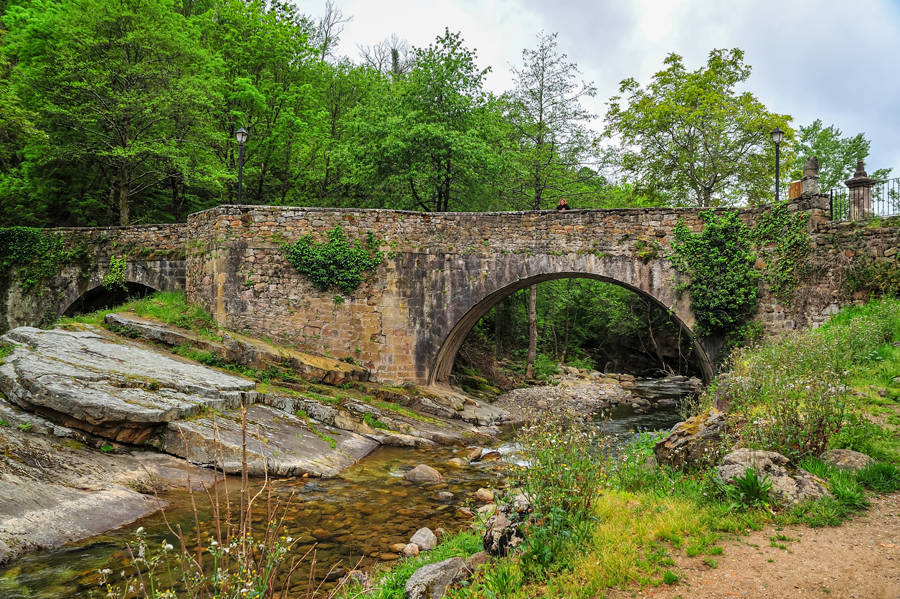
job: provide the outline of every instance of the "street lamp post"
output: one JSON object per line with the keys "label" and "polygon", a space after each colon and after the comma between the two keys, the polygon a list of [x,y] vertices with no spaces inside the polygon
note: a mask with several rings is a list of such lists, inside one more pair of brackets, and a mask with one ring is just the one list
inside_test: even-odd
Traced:
{"label": "street lamp post", "polygon": [[775,175],[775,201],[778,202],[780,190],[779,191],[780,179],[780,144],[783,138],[784,133],[778,126],[771,132],[771,136],[774,143],[776,152],[775,161],[776,170]]}
{"label": "street lamp post", "polygon": [[238,177],[238,183],[237,204],[242,205],[242,171],[244,159],[245,145],[248,139],[249,135],[248,131],[242,127],[235,132],[236,139],[239,145]]}

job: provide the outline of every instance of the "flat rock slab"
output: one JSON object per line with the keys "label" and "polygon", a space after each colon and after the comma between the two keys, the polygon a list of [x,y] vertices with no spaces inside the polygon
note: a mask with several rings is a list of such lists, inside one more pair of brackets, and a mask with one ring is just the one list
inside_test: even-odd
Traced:
{"label": "flat rock slab", "polygon": [[283,366],[288,365],[304,379],[336,385],[352,380],[367,381],[369,372],[361,367],[334,359],[288,348],[230,331],[224,333],[222,342],[214,342],[191,331],[126,312],[106,314],[105,322],[119,332],[123,330],[146,339],[172,346],[187,344],[213,352],[228,361],[260,369],[273,365]]}
{"label": "flat rock slab", "polygon": [[[247,456],[249,473],[254,476],[296,476],[306,474],[325,477],[334,476],[374,450],[380,444],[368,437],[315,422],[310,422],[265,405],[252,405],[247,410]],[[169,424],[160,448],[168,453],[182,457],[195,464],[211,467],[215,466],[230,473],[241,471],[242,436],[239,410],[230,410],[219,413]]]}
{"label": "flat rock slab", "polygon": [[164,423],[197,415],[212,409],[221,410],[238,406],[243,398],[250,402],[258,398],[252,381],[198,365],[179,360],[133,344],[114,342],[93,331],[42,330],[29,327],[21,327],[8,332],[2,339],[15,345],[15,349],[0,368],[0,389],[11,402],[27,410],[36,412],[56,423],[118,441],[139,444],[160,431]]}

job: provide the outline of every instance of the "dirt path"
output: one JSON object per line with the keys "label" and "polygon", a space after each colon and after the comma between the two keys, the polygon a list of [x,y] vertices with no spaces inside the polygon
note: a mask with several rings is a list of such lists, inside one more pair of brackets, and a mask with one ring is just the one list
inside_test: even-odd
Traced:
{"label": "dirt path", "polygon": [[[839,527],[814,529],[800,526],[786,527],[780,531],[770,527],[741,538],[723,542],[724,554],[713,557],[719,566],[713,569],[700,558],[680,558],[677,571],[684,577],[678,585],[612,593],[611,598],[635,597],[661,599],[748,598],[785,598],[796,599],[815,598],[900,599],[900,493],[875,498],[868,511]],[[777,535],[782,535],[793,540],[778,540]],[[786,549],[775,547],[773,543],[784,545]]]}

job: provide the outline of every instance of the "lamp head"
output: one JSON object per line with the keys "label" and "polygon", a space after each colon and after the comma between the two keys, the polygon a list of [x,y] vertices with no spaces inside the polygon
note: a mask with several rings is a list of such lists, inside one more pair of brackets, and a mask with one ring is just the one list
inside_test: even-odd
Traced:
{"label": "lamp head", "polygon": [[776,145],[781,143],[784,136],[784,132],[780,128],[776,126],[776,128],[771,132],[771,136],[773,141]]}

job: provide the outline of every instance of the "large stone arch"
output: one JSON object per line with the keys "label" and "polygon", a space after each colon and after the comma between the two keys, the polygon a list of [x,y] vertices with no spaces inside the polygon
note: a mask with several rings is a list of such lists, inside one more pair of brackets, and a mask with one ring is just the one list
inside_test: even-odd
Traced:
{"label": "large stone arch", "polygon": [[[535,256],[498,256],[476,265],[464,257],[452,260],[443,271],[442,284],[450,288],[450,301],[442,305],[442,317],[437,317],[433,310],[431,320],[433,327],[431,334],[420,337],[421,342],[417,348],[417,356],[427,363],[427,380],[429,384],[445,381],[450,373],[456,354],[469,331],[492,307],[514,292],[540,282],[570,277],[595,279],[621,286],[648,298],[661,307],[669,311],[687,334],[697,341],[694,345],[697,359],[706,379],[710,379],[714,373],[713,362],[702,340],[691,331],[695,321],[687,295],[676,292],[677,274],[663,258],[643,260],[628,256],[607,256],[591,254],[571,254],[556,256],[546,254]],[[459,273],[471,273],[473,266],[482,268],[482,275],[475,280],[461,280]]]}

